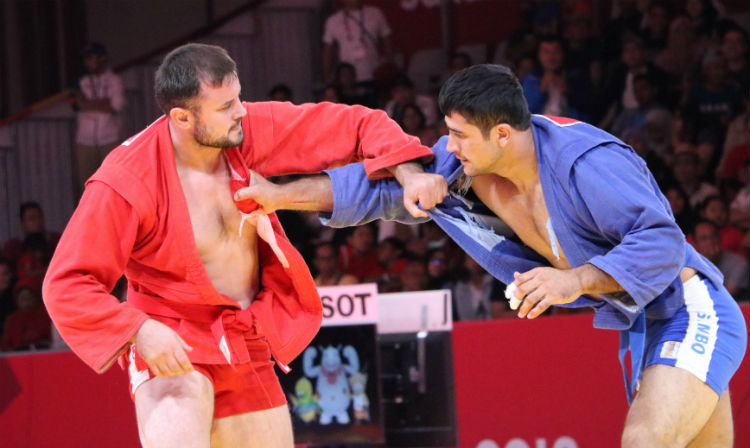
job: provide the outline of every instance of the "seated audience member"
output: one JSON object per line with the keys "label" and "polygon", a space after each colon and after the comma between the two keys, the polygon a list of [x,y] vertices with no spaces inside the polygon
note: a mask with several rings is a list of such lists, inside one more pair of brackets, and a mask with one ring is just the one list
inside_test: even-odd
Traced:
{"label": "seated audience member", "polygon": [[643,40],[647,59],[652,60],[658,52],[662,50],[666,45],[670,20],[670,12],[668,4],[661,0],[656,0],[649,3],[644,25],[641,29],[640,34]]}
{"label": "seated audience member", "polygon": [[645,130],[646,124],[646,118],[649,112],[659,109],[663,109],[662,105],[657,102],[657,87],[652,79],[646,74],[636,75],[633,79],[633,90],[637,106],[634,108],[626,108],[622,109],[615,119],[610,131],[617,136],[621,136],[625,130],[631,128],[641,131]]}
{"label": "seated audience member", "polygon": [[672,76],[674,80],[681,81],[684,75],[692,73],[698,68],[703,51],[695,37],[695,32],[690,19],[684,16],[678,16],[672,20],[670,24],[666,47],[654,57],[654,64],[663,71]]}
{"label": "seated audience member", "polygon": [[611,126],[614,116],[620,111],[628,109],[636,109],[638,106],[633,85],[635,77],[641,75],[648,75],[655,85],[660,85],[659,100],[670,105],[677,100],[670,98],[669,87],[665,88],[665,74],[648,61],[643,46],[643,41],[635,35],[629,34],[625,36],[621,54],[619,60],[610,65],[605,76],[603,100],[608,111],[607,118],[600,122],[600,126],[607,127]]}
{"label": "seated audience member", "polygon": [[722,39],[720,50],[727,60],[728,66],[728,74],[731,82],[736,86],[742,88],[750,87],[750,42],[747,31],[738,26],[733,26],[724,32]]}
{"label": "seated audience member", "polygon": [[326,286],[349,285],[358,283],[357,278],[352,275],[342,273],[338,267],[339,262],[338,255],[338,250],[334,244],[329,242],[325,242],[320,244],[316,247],[314,258],[312,263],[317,273],[314,279],[316,286]]}
{"label": "seated audience member", "polygon": [[685,11],[692,24],[696,37],[706,43],[710,40],[713,29],[718,15],[717,11],[713,5],[711,0],[687,0],[685,3]]}
{"label": "seated audience member", "polygon": [[725,57],[716,51],[708,51],[702,61],[701,81],[688,93],[686,104],[688,111],[694,116],[701,130],[708,130],[718,137],[723,137],[726,133],[727,127],[733,116],[740,110],[741,102],[741,90],[729,83],[727,64]]}
{"label": "seated audience member", "polygon": [[329,84],[325,86],[320,94],[320,101],[325,101],[335,103],[340,103],[340,96],[339,90],[337,86],[333,84]]}
{"label": "seated audience member", "polygon": [[447,254],[445,250],[440,248],[429,251],[427,265],[428,281],[427,290],[436,290],[447,289],[454,293],[455,283],[450,267]]}
{"label": "seated audience member", "polygon": [[10,261],[0,257],[0,334],[2,334],[2,330],[5,320],[15,309],[15,304],[13,296],[14,276],[14,267]]}
{"label": "seated audience member", "polygon": [[33,233],[42,233],[53,251],[60,237],[60,233],[46,232],[45,225],[44,215],[39,203],[31,201],[22,203],[20,207],[20,220],[22,236],[8,240],[5,244],[2,251],[2,256],[17,264],[23,252],[23,242],[26,237]]}
{"label": "seated audience member", "polygon": [[291,89],[288,85],[284,84],[278,84],[273,86],[269,92],[269,100],[274,101],[278,101],[282,102],[287,101],[292,102],[293,95]]}
{"label": "seated audience member", "polygon": [[429,221],[419,225],[419,237],[410,239],[406,244],[405,247],[406,252],[422,257],[426,257],[428,252],[433,249],[439,248],[445,245],[447,240],[446,236],[440,227],[433,221]]}
{"label": "seated audience member", "polygon": [[416,256],[408,256],[401,274],[402,291],[407,292],[426,291],[429,281],[426,264],[423,258]]}
{"label": "seated audience member", "polygon": [[743,167],[739,172],[740,179],[742,186],[730,204],[729,209],[729,219],[730,223],[746,233],[743,245],[747,250],[748,246],[748,231],[750,231],[750,161],[745,160]]}
{"label": "seated audience member", "polygon": [[340,247],[339,254],[339,258],[340,268],[342,272],[354,276],[360,283],[376,281],[382,273],[382,269],[378,261],[378,252],[375,246],[375,242],[376,228],[371,224],[353,227],[346,238],[346,243]]}
{"label": "seated audience member", "polygon": [[558,36],[546,36],[540,39],[537,55],[538,67],[520,80],[531,113],[576,118],[580,118],[578,111],[573,110],[568,99],[568,88],[564,66],[564,56],[562,42]]}
{"label": "seated audience member", "polygon": [[704,200],[699,210],[700,218],[711,222],[719,229],[720,235],[720,245],[722,249],[730,251],[747,258],[747,252],[742,246],[742,240],[744,235],[742,231],[729,223],[729,218],[728,205],[721,196],[713,195]]}
{"label": "seated audience member", "polygon": [[340,63],[335,70],[335,76],[333,84],[337,88],[339,96],[339,102],[350,105],[358,104],[373,108],[377,106],[377,96],[371,84],[358,82],[356,70],[353,65],[348,63]]}
{"label": "seated audience member", "polygon": [[439,137],[436,130],[432,127],[427,127],[424,115],[421,110],[416,104],[410,103],[399,108],[397,113],[394,119],[406,133],[418,137],[422,145],[429,147],[433,146],[437,141]]}
{"label": "seated audience member", "polygon": [[663,189],[668,185],[672,183],[672,174],[670,169],[664,161],[649,145],[644,133],[636,129],[627,129],[621,134],[621,139],[627,144],[632,147],[637,154],[646,161],[648,168],[652,173],[659,186]]}
{"label": "seated audience member", "polygon": [[51,334],[51,319],[42,303],[38,289],[30,281],[19,281],[14,288],[14,298],[17,310],[6,318],[2,338],[2,349],[8,351],[17,350],[30,350],[49,347]]}
{"label": "seated audience member", "polygon": [[23,244],[23,253],[18,261],[17,270],[17,276],[20,281],[30,281],[40,289],[49,264],[53,251],[49,244],[42,233],[31,233],[25,238]]}
{"label": "seated audience member", "polygon": [[701,166],[699,156],[692,150],[688,148],[681,150],[677,148],[673,160],[673,177],[683,190],[688,195],[691,207],[695,208],[708,197],[719,193],[717,188],[704,180],[701,176]]}
{"label": "seated audience member", "polygon": [[378,284],[378,290],[381,292],[393,292],[402,290],[401,279],[401,274],[406,264],[406,260],[403,256],[404,252],[404,245],[397,237],[388,237],[378,243],[378,258],[382,271]]}
{"label": "seated audience member", "polygon": [[652,109],[646,114],[645,121],[645,145],[666,163],[670,160],[673,153],[672,140],[672,114],[668,111],[664,109]]}
{"label": "seated audience member", "polygon": [[438,118],[438,113],[436,101],[431,97],[427,95],[417,94],[412,81],[406,75],[400,75],[395,79],[391,88],[391,99],[386,103],[385,110],[388,115],[395,120],[401,115],[401,109],[409,105],[414,105],[418,106],[422,113],[427,127],[434,126]]}
{"label": "seated audience member", "polygon": [[494,278],[488,273],[470,256],[465,256],[464,263],[465,272],[462,278],[457,281],[455,286],[454,307],[455,311],[454,320],[470,320],[489,319],[493,317],[492,310],[493,310],[491,297]]}
{"label": "seated audience member", "polygon": [[685,235],[689,235],[692,231],[696,218],[695,213],[688,196],[681,187],[677,183],[673,183],[664,190],[664,193],[670,205],[671,210],[677,224]]}
{"label": "seated audience member", "polygon": [[723,148],[716,176],[720,179],[738,179],[738,175],[737,171],[741,169],[744,161],[750,153],[750,117],[750,86],[743,89],[743,94],[741,110],[734,119],[730,121],[725,135]]}
{"label": "seated audience member", "polygon": [[598,123],[604,114],[606,105],[606,95],[604,91],[604,71],[599,40],[593,36],[592,18],[589,12],[574,12],[566,16],[564,42],[564,57],[568,91],[568,98],[571,102],[571,106],[578,110],[585,121],[592,123]]}
{"label": "seated audience member", "polygon": [[471,66],[473,63],[470,55],[464,52],[453,52],[450,57],[447,68],[444,72],[440,78],[440,86],[446,81],[454,74],[463,69]]}
{"label": "seated audience member", "polygon": [[704,220],[697,223],[693,235],[693,244],[696,250],[717,266],[724,276],[724,284],[726,288],[735,299],[740,300],[746,300],[749,288],[750,276],[750,272],[747,260],[741,256],[734,253],[721,249],[719,230],[717,226],[709,221]]}

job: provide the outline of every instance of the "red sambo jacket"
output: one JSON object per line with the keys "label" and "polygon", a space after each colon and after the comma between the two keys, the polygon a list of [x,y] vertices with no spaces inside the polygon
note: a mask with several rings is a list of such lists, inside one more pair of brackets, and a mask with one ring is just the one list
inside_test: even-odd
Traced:
{"label": "red sambo jacket", "polygon": [[[242,333],[253,324],[267,338],[274,358],[282,368],[301,352],[318,331],[322,317],[320,298],[305,262],[286,237],[275,215],[269,216],[279,248],[290,266],[284,267],[268,245],[259,238],[260,290],[248,310],[241,310],[237,303],[216,291],[203,266],[196,247],[187,205],[176,169],[167,118],[163,117],[115,149],[87,183],[86,190],[60,241],[45,278],[43,296],[51,317],[67,344],[95,371],[105,371],[130,345],[130,341],[148,316],[169,325],[194,349],[187,354],[192,362],[222,364],[249,361]],[[381,111],[329,103],[294,105],[286,102],[243,103],[248,113],[241,121],[246,140],[238,147],[224,152],[233,170],[232,193],[248,181],[248,167],[265,176],[315,172],[362,159],[372,180],[387,175],[385,168],[404,161],[433,155],[414,137],[406,135]],[[128,300],[120,304],[109,292],[124,271],[129,283]],[[237,204],[241,212],[252,212],[252,201]]]}

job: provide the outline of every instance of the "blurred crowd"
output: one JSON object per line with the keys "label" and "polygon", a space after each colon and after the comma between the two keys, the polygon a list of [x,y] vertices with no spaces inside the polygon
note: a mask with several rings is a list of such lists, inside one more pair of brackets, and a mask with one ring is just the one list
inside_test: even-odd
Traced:
{"label": "blurred crowd", "polygon": [[[508,40],[487,51],[488,58],[474,61],[468,53],[453,52],[439,81],[474,63],[499,62],[512,67],[520,79],[532,113],[565,116],[589,122],[618,136],[644,158],[670,203],[673,212],[688,241],[724,273],[726,287],[737,300],[750,300],[750,273],[747,262],[750,243],[750,67],[748,24],[739,24],[723,16],[711,0],[622,0],[615,2],[611,17],[606,23],[596,23],[589,0],[548,1],[520,1],[521,21]],[[288,236],[305,257],[319,286],[375,282],[381,292],[451,289],[454,299],[454,319],[461,320],[513,316],[504,299],[504,285],[493,278],[446,237],[434,223],[407,226],[388,221],[339,231],[321,226],[316,213],[279,212]],[[390,29],[383,12],[358,0],[341,0],[339,9],[325,20],[322,61],[324,85],[317,93],[319,100],[381,108],[407,132],[431,147],[447,131],[437,107],[435,88],[418,88],[392,56],[398,49],[389,39]],[[0,349],[11,350],[46,347],[51,343],[49,319],[41,303],[40,284],[59,235],[46,231],[41,206],[30,201],[20,206],[21,235],[4,243],[0,260]],[[272,87],[268,99],[294,102],[294,94],[286,84]]]}

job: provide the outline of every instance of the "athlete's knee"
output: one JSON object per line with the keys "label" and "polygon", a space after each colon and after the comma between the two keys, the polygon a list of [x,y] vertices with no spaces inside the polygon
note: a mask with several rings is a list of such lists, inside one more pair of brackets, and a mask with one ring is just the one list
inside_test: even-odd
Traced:
{"label": "athlete's knee", "polygon": [[684,447],[687,443],[674,428],[659,428],[644,422],[643,424],[627,425],[623,431],[621,443],[622,448],[673,448]]}

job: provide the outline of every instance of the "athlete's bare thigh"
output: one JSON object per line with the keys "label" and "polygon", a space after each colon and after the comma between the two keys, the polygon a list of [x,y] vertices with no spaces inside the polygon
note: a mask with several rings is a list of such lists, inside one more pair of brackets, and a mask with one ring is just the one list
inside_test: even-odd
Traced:
{"label": "athlete's bare thigh", "polygon": [[[668,365],[656,364],[645,369],[638,393],[627,415],[622,441],[623,447],[684,447],[699,435],[714,414],[719,398],[716,392],[691,373],[685,370]],[[718,420],[726,419],[726,414],[717,415]],[[726,422],[712,421],[712,424],[722,425]],[[731,421],[731,412],[728,417]]]}
{"label": "athlete's bare thigh", "polygon": [[141,384],[135,391],[135,405],[140,439],[145,448],[175,447],[196,448],[208,448],[210,444],[210,436],[214,410],[213,387],[209,379],[199,372],[195,371],[187,374],[167,377],[156,377]]}
{"label": "athlete's bare thigh", "polygon": [[271,409],[240,414],[214,420],[211,436],[211,448],[290,448],[294,446],[291,420],[287,404]]}

